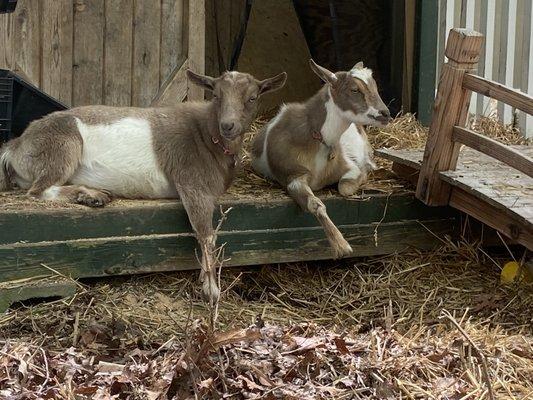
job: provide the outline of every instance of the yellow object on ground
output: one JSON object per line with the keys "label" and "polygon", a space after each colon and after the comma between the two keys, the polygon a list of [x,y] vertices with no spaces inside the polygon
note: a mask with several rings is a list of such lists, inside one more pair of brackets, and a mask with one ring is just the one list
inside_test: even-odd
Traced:
{"label": "yellow object on ground", "polygon": [[[522,280],[526,282],[533,282],[533,273],[529,270],[528,265],[525,265],[521,268],[519,264],[515,261],[512,261],[505,264],[502,270],[500,279],[502,283],[511,283],[518,279],[518,280]],[[518,276],[519,273],[522,276]]]}

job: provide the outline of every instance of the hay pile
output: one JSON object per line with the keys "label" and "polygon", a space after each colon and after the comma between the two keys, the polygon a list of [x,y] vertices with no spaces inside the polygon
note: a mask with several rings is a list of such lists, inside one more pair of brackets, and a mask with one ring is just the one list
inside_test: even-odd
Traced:
{"label": "hay pile", "polygon": [[[531,312],[533,285],[502,286],[498,283],[501,259],[494,255],[488,256],[471,246],[449,244],[435,252],[407,254],[353,261],[266,266],[261,269],[231,269],[222,271],[223,292],[215,334],[201,324],[208,319],[209,311],[201,299],[195,273],[161,274],[87,282],[74,298],[53,303],[19,306],[0,318],[0,398],[37,398],[36,393],[52,399],[89,398],[170,399],[199,398],[256,398],[285,399],[346,398],[488,398],[489,386],[497,398],[526,398],[533,393],[533,318]],[[486,384],[483,359],[486,363],[491,385]]]}

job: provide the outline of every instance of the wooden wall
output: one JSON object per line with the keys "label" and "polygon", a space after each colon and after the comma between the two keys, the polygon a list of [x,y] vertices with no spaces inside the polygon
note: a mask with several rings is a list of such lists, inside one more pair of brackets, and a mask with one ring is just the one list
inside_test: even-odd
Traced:
{"label": "wooden wall", "polygon": [[206,0],[206,53],[205,64],[206,73],[213,76],[217,76],[227,70],[231,69],[231,63],[234,49],[238,42],[246,19],[246,5],[248,0]]}
{"label": "wooden wall", "polygon": [[19,0],[15,13],[0,15],[0,68],[11,69],[48,93],[68,105],[104,104],[122,106],[148,106],[174,70],[184,62],[188,53],[188,0]]}

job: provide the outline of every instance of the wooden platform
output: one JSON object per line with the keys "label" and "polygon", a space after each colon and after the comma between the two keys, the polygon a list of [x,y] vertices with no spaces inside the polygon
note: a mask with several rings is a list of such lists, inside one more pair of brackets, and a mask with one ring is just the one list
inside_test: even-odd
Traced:
{"label": "wooden platform", "polygon": [[[53,275],[49,267],[71,277],[91,277],[189,269],[199,268],[196,258],[196,241],[182,205],[176,201],[120,201],[102,209],[43,206],[42,202],[17,207],[4,196],[0,211],[0,282],[43,275]],[[413,192],[396,194],[374,194],[354,199],[345,199],[338,196],[327,196],[323,198],[331,217],[354,248],[354,257],[394,253],[410,248],[429,249],[439,244],[438,236],[457,232],[458,214],[449,207],[427,207],[414,198]],[[281,195],[278,199],[222,200],[222,208],[233,207],[220,233],[218,243],[226,243],[227,266],[290,262],[331,258],[330,249],[322,229],[311,215],[303,212],[287,197]]]}
{"label": "wooden platform", "polygon": [[[505,164],[469,148],[464,148],[461,152],[456,170],[439,172],[441,179],[452,186],[449,204],[453,207],[465,212],[483,221],[494,228],[500,229],[503,216],[507,217],[512,223],[507,223],[503,232],[509,237],[530,248],[533,246],[533,178],[512,168]],[[416,183],[423,158],[423,150],[387,150],[375,151],[378,155],[394,162],[393,168],[398,174]],[[533,157],[533,146],[510,146],[530,157]]]}

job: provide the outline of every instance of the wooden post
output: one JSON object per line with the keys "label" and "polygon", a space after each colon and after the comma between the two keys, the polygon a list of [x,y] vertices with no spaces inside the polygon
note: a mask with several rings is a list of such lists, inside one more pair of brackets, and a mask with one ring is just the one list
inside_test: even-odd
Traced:
{"label": "wooden post", "polygon": [[439,171],[454,170],[456,166],[460,145],[455,143],[452,138],[454,125],[465,126],[471,96],[471,92],[462,87],[463,78],[466,73],[475,72],[479,58],[483,35],[471,30],[463,29],[451,29],[445,51],[448,61],[443,65],[434,106],[427,142],[418,182],[416,197],[429,205],[445,205],[449,203],[450,187],[439,178]]}
{"label": "wooden post", "polygon": [[[203,75],[205,71],[205,26],[206,22],[205,15],[205,0],[189,0],[188,39],[188,54],[189,68],[195,72]],[[195,85],[190,84],[188,87],[188,100],[204,100],[204,94],[202,89]]]}

